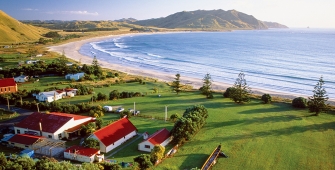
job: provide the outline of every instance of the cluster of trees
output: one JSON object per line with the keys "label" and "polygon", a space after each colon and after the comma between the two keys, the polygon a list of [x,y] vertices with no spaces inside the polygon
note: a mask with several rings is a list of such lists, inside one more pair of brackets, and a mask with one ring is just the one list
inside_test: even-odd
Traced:
{"label": "cluster of trees", "polygon": [[118,28],[89,28],[87,29],[66,29],[62,31],[67,32],[87,32],[102,31],[115,31],[120,29]]}
{"label": "cluster of trees", "polygon": [[14,157],[12,158],[6,158],[6,156],[2,153],[0,153],[0,169],[9,170],[30,170],[34,169],[39,170],[59,170],[63,169],[80,170],[99,170],[103,169],[108,170],[119,170],[123,168],[121,166],[117,164],[113,164],[109,162],[105,162],[94,164],[96,163],[83,163],[79,166],[71,163],[72,162],[67,161],[63,161],[59,162],[55,159],[54,158],[42,157],[40,158],[36,161],[29,157],[12,156]]}
{"label": "cluster of trees", "polygon": [[134,158],[134,160],[136,168],[138,168],[142,170],[149,169],[153,166],[158,163],[158,161],[162,160],[164,157],[165,147],[164,147],[160,145],[156,145],[151,152],[151,154],[142,154]]}
{"label": "cluster of trees", "polygon": [[96,95],[98,96],[92,96],[91,101],[101,101],[114,100],[126,98],[139,97],[143,96],[141,92],[128,92],[124,91],[120,93],[118,90],[114,90],[109,93],[109,96],[108,96],[105,94],[100,92]]}
{"label": "cluster of trees", "polygon": [[192,107],[185,110],[182,117],[178,118],[179,119],[175,122],[174,126],[171,131],[171,135],[174,137],[172,142],[176,144],[181,144],[191,139],[203,126],[206,122],[206,120],[208,117],[208,112],[206,108],[202,105],[197,105]]}
{"label": "cluster of trees", "polygon": [[[241,73],[239,73],[238,77],[235,82],[233,86],[234,87],[229,87],[223,94],[224,97],[227,97],[234,101],[234,102],[239,103],[249,102],[250,101],[251,89],[247,84],[245,77],[245,75],[242,71]],[[269,102],[268,100],[267,102]]]}
{"label": "cluster of trees", "polygon": [[324,87],[324,83],[325,85],[322,75],[314,88],[312,96],[308,97],[308,100],[302,97],[299,97],[292,100],[292,105],[293,107],[302,108],[308,108],[310,112],[314,113],[315,116],[317,116],[321,113],[323,112],[327,112],[329,109],[329,104],[327,104],[328,99],[329,99],[326,91]]}

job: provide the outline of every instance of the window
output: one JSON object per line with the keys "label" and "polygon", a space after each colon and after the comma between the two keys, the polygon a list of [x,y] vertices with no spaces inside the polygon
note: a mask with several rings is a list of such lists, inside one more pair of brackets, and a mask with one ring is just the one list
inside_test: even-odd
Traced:
{"label": "window", "polygon": [[52,138],[52,135],[48,135],[48,138]]}
{"label": "window", "polygon": [[17,134],[20,134],[20,130],[18,128],[17,130]]}
{"label": "window", "polygon": [[27,148],[30,146],[26,145],[24,146]]}
{"label": "window", "polygon": [[150,150],[150,145],[145,145],[145,148],[149,148]]}
{"label": "window", "polygon": [[58,138],[61,139],[62,138],[62,134],[60,134],[62,133],[58,134]]}

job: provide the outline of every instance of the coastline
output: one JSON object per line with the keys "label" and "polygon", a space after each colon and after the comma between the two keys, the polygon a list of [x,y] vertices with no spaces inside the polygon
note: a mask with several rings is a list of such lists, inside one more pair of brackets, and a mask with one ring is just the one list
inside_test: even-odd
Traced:
{"label": "coastline", "polygon": [[[90,38],[82,40],[76,41],[71,42],[59,45],[46,47],[51,51],[61,54],[64,52],[66,57],[76,61],[80,61],[83,64],[92,64],[92,58],[79,53],[81,46],[87,43],[101,41],[117,37],[137,34],[136,35],[156,34],[154,33],[125,33],[127,34],[112,35]],[[116,64],[112,64],[105,61],[98,60],[101,66],[101,67],[109,69],[116,70],[129,74],[134,75],[138,75],[140,76],[154,78],[164,82],[170,82],[174,80],[176,74],[170,74],[162,72],[158,72],[153,70],[146,70],[142,68],[137,68]],[[294,94],[286,92],[278,92],[269,90],[253,88],[252,89],[253,94],[260,95],[267,93],[273,96],[273,97],[277,97],[285,99],[289,99],[291,100],[297,97],[304,97],[306,98],[310,96]],[[202,85],[202,79],[195,78],[189,77],[185,77],[181,74],[181,83],[186,84],[193,86],[194,89],[199,89]],[[223,92],[227,88],[232,86],[232,84],[221,82],[215,82],[215,79],[212,85],[213,90]],[[335,102],[332,98],[328,100],[332,102],[331,103]]]}

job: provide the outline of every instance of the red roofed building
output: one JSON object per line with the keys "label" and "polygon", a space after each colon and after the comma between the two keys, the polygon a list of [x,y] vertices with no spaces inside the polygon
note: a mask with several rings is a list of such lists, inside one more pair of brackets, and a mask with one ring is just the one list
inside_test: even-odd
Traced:
{"label": "red roofed building", "polygon": [[16,81],[15,83],[14,78],[3,78],[5,79],[0,79],[0,94],[13,93],[14,93],[18,91]]}
{"label": "red roofed building", "polygon": [[90,148],[79,146],[72,146],[64,151],[64,158],[72,160],[74,160],[82,162],[91,162],[91,163],[95,161],[100,162],[104,160],[104,155],[102,154],[100,154],[100,150],[98,149]]}
{"label": "red roofed building", "polygon": [[24,133],[34,134],[42,136],[53,139],[71,138],[78,135],[80,128],[73,128],[80,126],[78,125],[86,124],[95,120],[95,118],[91,117],[71,114],[52,112],[48,114],[40,113],[35,112],[14,126],[15,134],[26,134]]}
{"label": "red roofed building", "polygon": [[13,146],[25,149],[31,149],[33,144],[37,143],[39,141],[45,137],[39,136],[35,136],[24,134],[16,134],[8,140],[8,144],[12,146]]}
{"label": "red roofed building", "polygon": [[138,150],[142,151],[151,152],[155,145],[160,145],[165,147],[170,141],[171,143],[172,137],[169,131],[165,128],[162,129],[156,132],[147,138],[146,138],[144,134],[144,136],[146,139],[142,142],[138,144]]}
{"label": "red roofed building", "polygon": [[89,138],[93,138],[98,140],[100,143],[100,151],[106,153],[119,146],[123,143],[136,135],[137,135],[137,128],[126,118],[122,118],[99,130],[93,133]]}

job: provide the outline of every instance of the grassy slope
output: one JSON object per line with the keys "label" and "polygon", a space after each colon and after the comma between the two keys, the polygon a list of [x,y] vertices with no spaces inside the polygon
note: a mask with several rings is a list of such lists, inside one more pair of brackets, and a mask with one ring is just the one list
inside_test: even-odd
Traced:
{"label": "grassy slope", "polygon": [[35,27],[31,25],[24,24],[9,16],[7,14],[0,10],[0,42],[14,43],[17,42],[34,41],[38,40],[41,36],[41,34],[47,33],[47,29],[42,28],[38,27]]}

